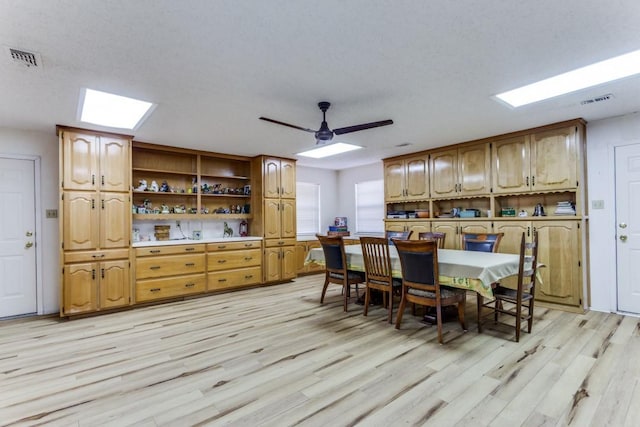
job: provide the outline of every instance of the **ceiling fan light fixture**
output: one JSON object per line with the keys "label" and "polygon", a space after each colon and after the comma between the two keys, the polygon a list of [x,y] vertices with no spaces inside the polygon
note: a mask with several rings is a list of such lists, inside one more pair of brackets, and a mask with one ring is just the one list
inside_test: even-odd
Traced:
{"label": "ceiling fan light fixture", "polygon": [[324,145],[314,149],[303,152],[296,154],[299,156],[314,158],[318,159],[327,157],[351,151],[363,148],[363,147],[355,145],[343,143],[336,143],[328,145]]}

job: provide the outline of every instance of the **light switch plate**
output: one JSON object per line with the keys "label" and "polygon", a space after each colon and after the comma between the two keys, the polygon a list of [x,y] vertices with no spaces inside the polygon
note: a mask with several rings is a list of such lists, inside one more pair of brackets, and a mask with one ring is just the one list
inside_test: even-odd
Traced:
{"label": "light switch plate", "polygon": [[592,203],[592,209],[604,209],[604,200],[593,200]]}
{"label": "light switch plate", "polygon": [[58,218],[58,210],[56,209],[47,209],[46,212],[46,218]]}

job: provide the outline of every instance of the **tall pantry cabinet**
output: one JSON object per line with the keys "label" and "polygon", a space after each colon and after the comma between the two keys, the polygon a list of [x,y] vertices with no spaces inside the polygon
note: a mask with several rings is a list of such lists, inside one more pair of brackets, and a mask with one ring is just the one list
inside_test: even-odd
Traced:
{"label": "tall pantry cabinet", "polygon": [[252,191],[252,207],[254,211],[253,234],[264,237],[263,276],[264,282],[273,282],[289,280],[296,277],[296,185],[295,164],[294,160],[264,156],[258,156],[252,160],[252,177],[254,177],[254,187]]}
{"label": "tall pantry cabinet", "polygon": [[130,185],[131,164],[130,159],[131,136],[96,132],[59,126],[57,130],[60,143],[60,214],[61,266],[62,282],[60,315],[65,316],[86,313],[123,306],[130,305],[130,262],[129,255],[131,222]]}

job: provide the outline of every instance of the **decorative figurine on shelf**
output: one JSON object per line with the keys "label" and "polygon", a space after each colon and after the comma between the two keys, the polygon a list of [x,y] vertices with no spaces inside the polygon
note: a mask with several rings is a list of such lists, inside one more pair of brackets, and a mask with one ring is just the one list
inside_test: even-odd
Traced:
{"label": "decorative figurine on shelf", "polygon": [[168,205],[163,204],[161,207],[161,213],[164,214],[169,214],[170,212]]}
{"label": "decorative figurine on shelf", "polygon": [[136,191],[146,191],[147,189],[147,181],[144,179],[143,179],[139,181],[139,184],[137,188],[136,187]]}
{"label": "decorative figurine on shelf", "polygon": [[159,187],[156,181],[154,180],[153,179],[150,187],[150,191],[154,192],[158,192],[159,191]]}
{"label": "decorative figurine on shelf", "polygon": [[242,220],[239,226],[239,235],[242,237],[246,237],[248,234],[248,224],[246,220]]}
{"label": "decorative figurine on shelf", "polygon": [[192,180],[192,193],[196,194],[198,191],[198,186],[197,181],[195,177],[193,177]]}
{"label": "decorative figurine on shelf", "polygon": [[233,235],[233,230],[229,226],[225,220],[224,224],[224,228],[223,237],[232,237]]}
{"label": "decorative figurine on shelf", "polygon": [[162,192],[170,192],[170,190],[167,181],[165,180],[160,187],[159,191]]}

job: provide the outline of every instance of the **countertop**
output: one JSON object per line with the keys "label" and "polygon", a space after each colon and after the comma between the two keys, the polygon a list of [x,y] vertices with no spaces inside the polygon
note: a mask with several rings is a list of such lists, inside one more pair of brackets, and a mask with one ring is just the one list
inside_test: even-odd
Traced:
{"label": "countertop", "polygon": [[218,238],[207,238],[198,240],[188,239],[181,239],[158,241],[146,241],[134,242],[132,245],[133,248],[140,247],[163,246],[186,244],[201,244],[212,243],[231,242],[254,241],[259,241],[263,240],[262,237],[249,236],[247,237],[240,237]]}

